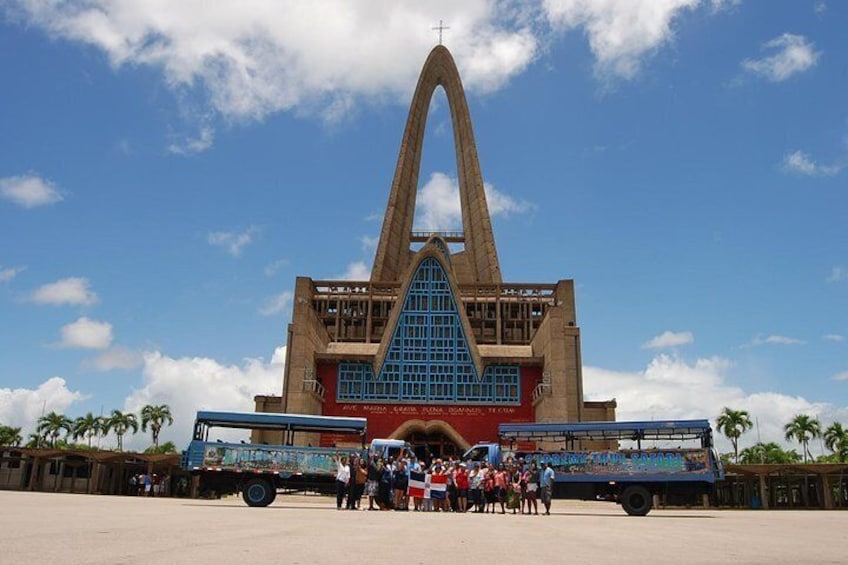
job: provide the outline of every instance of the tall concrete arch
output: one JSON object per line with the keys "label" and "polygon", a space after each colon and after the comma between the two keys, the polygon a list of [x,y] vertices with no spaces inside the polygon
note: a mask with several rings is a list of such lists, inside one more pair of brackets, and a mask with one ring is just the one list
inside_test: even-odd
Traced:
{"label": "tall concrete arch", "polygon": [[406,270],[412,255],[410,247],[424,134],[430,101],[437,86],[442,86],[446,93],[451,113],[456,155],[466,257],[469,268],[470,282],[499,284],[502,280],[469,111],[458,70],[448,49],[440,45],[431,51],[422,69],[409,111],[371,277],[372,281],[397,281]]}

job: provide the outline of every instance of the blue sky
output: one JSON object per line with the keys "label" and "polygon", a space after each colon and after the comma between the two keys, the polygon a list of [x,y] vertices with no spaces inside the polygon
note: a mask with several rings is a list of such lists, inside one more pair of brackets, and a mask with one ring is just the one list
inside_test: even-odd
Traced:
{"label": "blue sky", "polygon": [[[415,79],[438,34],[429,29],[441,19],[466,88],[504,277],[516,282],[576,281],[587,396],[619,400],[619,418],[715,417],[723,405],[747,409],[759,420],[762,439],[780,440],[782,423],[801,412],[848,423],[848,35],[848,7],[839,2],[663,1],[431,2],[175,3],[133,1],[58,4],[9,0],[0,5],[0,422],[29,428],[45,408],[77,415],[167,401],[179,418],[166,437],[185,442],[196,408],[250,409],[253,394],[278,393],[294,277],[368,277]],[[421,170],[418,227],[459,228],[456,168],[446,97],[440,92],[431,107]]]}

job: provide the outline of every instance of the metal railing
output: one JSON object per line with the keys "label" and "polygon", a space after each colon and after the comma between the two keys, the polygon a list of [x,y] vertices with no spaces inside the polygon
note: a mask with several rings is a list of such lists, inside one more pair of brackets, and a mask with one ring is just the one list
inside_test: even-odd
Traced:
{"label": "metal railing", "polygon": [[323,385],[318,381],[314,379],[304,379],[303,384],[303,390],[306,392],[310,392],[318,396],[323,401],[325,397],[325,389]]}

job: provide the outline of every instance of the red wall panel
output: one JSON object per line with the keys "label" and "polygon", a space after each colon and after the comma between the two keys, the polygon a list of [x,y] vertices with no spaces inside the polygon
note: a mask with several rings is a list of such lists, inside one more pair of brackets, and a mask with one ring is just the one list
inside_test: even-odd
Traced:
{"label": "red wall panel", "polygon": [[[521,367],[521,404],[516,406],[444,404],[402,404],[336,402],[338,365],[334,363],[322,363],[317,366],[318,375],[325,388],[325,401],[323,405],[323,415],[332,416],[366,417],[368,421],[368,439],[387,437],[407,420],[441,420],[447,422],[470,444],[485,441],[496,441],[498,424],[508,422],[533,422],[532,392],[542,377],[541,367]],[[336,438],[324,437],[321,442],[329,445]]]}

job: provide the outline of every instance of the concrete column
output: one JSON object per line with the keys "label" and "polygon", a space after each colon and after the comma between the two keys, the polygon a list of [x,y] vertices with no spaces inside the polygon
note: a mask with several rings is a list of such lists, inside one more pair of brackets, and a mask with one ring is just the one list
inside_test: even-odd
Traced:
{"label": "concrete column", "polygon": [[823,494],[823,503],[825,509],[834,509],[834,504],[829,478],[826,474],[821,474],[821,482]]}
{"label": "concrete column", "polygon": [[759,482],[759,486],[761,502],[763,509],[769,509],[769,495],[767,487],[766,476],[762,474],[758,475]]}
{"label": "concrete column", "polygon": [[91,464],[92,466],[89,477],[88,483],[87,494],[93,494],[97,487],[99,479],[100,471],[100,463],[94,460]]}
{"label": "concrete column", "polygon": [[34,457],[31,464],[32,469],[31,472],[28,487],[27,485],[27,490],[34,491],[37,480],[39,469],[40,462],[38,457]]}

